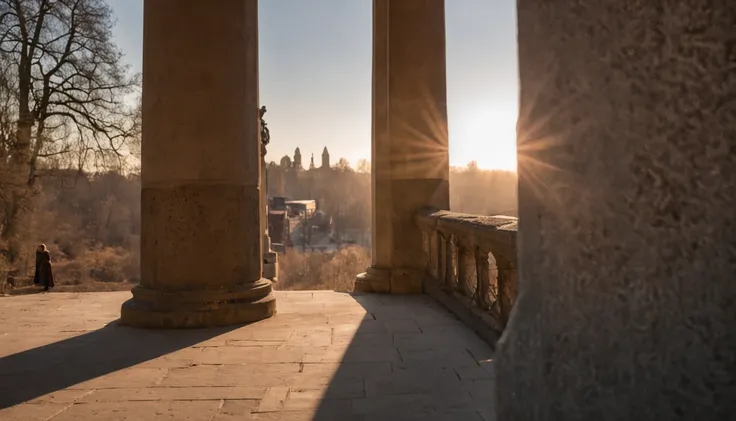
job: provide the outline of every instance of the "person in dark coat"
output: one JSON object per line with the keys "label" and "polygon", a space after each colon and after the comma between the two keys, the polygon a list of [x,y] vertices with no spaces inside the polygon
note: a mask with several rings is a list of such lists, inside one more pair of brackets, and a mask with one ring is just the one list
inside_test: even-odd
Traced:
{"label": "person in dark coat", "polygon": [[43,243],[37,248],[36,255],[36,266],[34,280],[34,284],[40,285],[44,286],[44,291],[47,291],[54,286],[53,274],[50,261],[50,254],[47,248]]}

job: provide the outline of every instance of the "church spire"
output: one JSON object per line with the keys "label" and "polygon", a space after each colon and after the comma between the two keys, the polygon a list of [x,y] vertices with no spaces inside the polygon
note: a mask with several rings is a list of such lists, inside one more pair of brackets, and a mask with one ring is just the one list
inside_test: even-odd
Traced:
{"label": "church spire", "polygon": [[324,147],[322,154],[322,164],[321,168],[325,169],[329,169],[330,167],[330,156],[327,147]]}
{"label": "church spire", "polygon": [[302,157],[301,152],[299,147],[298,146],[295,150],[293,162],[294,167],[297,171],[303,169],[302,164]]}

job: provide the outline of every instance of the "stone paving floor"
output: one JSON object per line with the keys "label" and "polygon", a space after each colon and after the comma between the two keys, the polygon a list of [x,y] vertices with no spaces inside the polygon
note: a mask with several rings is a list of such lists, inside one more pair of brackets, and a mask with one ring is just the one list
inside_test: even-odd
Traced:
{"label": "stone paving floor", "polygon": [[235,420],[323,421],[420,420],[492,421],[493,371],[491,348],[430,298],[422,296],[351,295],[326,291],[310,292],[278,292],[278,316],[244,327],[174,331],[139,330],[116,325],[120,306],[130,293],[44,294],[0,298],[0,421],[166,420],[230,421]]}

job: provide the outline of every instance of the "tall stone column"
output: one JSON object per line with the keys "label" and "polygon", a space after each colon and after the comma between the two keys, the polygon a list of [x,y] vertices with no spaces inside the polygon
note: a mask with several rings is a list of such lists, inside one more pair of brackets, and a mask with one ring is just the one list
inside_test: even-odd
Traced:
{"label": "tall stone column", "polygon": [[607,420],[728,420],[736,413],[736,238],[736,31],[736,9],[732,2],[691,2],[598,0],[587,2],[518,0],[518,34],[521,93],[519,132],[520,293],[496,354],[498,421]]}
{"label": "tall stone column", "polygon": [[196,327],[235,324],[254,321],[272,316],[276,309],[270,281],[262,279],[262,233],[260,227],[260,195],[261,147],[259,139],[257,0],[218,0],[217,7],[200,0],[148,0],[144,4],[141,284],[133,289],[133,298],[123,305],[121,319],[124,324],[145,327]]}
{"label": "tall stone column", "polygon": [[370,292],[421,293],[424,270],[422,236],[413,219],[414,214],[421,206],[431,206],[441,209],[449,209],[449,169],[446,91],[445,16],[443,0],[374,0],[373,55],[372,210],[372,266],[356,280],[356,290]]}
{"label": "tall stone column", "polygon": [[268,177],[266,165],[267,144],[270,142],[270,135],[266,127],[266,123],[263,119],[263,115],[266,111],[265,107],[261,107],[261,133],[262,149],[261,190],[261,218],[260,216],[263,244],[262,242],[263,260],[263,277],[272,281],[276,281],[278,273],[278,254],[271,249],[271,240],[268,229],[269,222],[268,193]]}

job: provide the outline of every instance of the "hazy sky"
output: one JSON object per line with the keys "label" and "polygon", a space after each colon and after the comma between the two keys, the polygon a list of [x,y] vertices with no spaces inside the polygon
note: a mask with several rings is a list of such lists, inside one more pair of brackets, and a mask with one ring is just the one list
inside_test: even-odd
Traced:
{"label": "hazy sky", "polygon": [[[278,161],[285,154],[293,155],[295,147],[300,146],[306,167],[313,152],[318,166],[323,146],[328,146],[333,162],[343,156],[353,163],[362,158],[370,159],[371,111],[372,0],[261,0],[259,5],[260,37],[260,102],[268,107],[267,120],[271,133],[268,160]],[[484,168],[515,169],[515,129],[518,99],[515,0],[446,0],[448,98],[451,164],[462,166],[474,159]],[[108,0],[115,10],[117,21],[114,36],[135,71],[140,71],[142,58],[142,0]]]}

